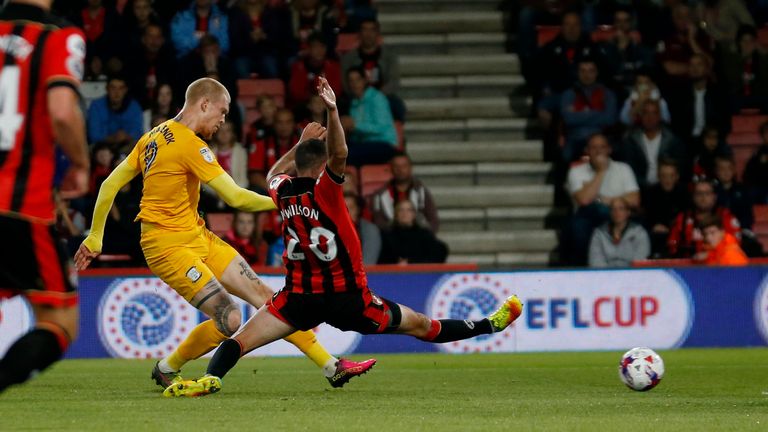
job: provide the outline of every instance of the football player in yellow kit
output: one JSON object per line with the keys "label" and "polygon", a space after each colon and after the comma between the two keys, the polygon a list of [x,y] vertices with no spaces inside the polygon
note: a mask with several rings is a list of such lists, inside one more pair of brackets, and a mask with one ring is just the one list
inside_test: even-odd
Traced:
{"label": "football player in yellow kit", "polygon": [[[206,183],[230,206],[252,212],[275,209],[274,204],[270,198],[239,187],[218,163],[212,151],[198,135],[210,139],[222,125],[228,113],[231,99],[228,90],[214,79],[203,78],[194,82],[187,88],[184,107],[176,117],[161,124],[142,136],[126,159],[122,161],[101,185],[96,203],[90,233],[74,256],[78,270],[84,270],[101,251],[106,218],[117,192],[140,173],[143,177],[143,192],[137,221],[141,223],[141,246],[151,271],[210,318],[196,326],[174,352],[157,363],[152,372],[152,378],[163,388],[181,380],[180,369],[186,362],[200,357],[234,334],[241,324],[241,313],[229,294],[234,294],[257,308],[261,307],[274,293],[256,275],[244,259],[230,246],[207,229],[197,210],[201,182]],[[331,356],[309,331],[299,331],[285,338],[321,367],[332,386],[341,387],[351,378],[365,372],[356,362]],[[326,130],[316,123],[305,128],[302,139],[317,138],[323,136]]]}

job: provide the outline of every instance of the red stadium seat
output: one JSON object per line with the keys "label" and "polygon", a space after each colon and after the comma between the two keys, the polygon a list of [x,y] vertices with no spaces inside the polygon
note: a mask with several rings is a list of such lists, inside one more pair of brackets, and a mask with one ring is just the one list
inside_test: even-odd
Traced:
{"label": "red stadium seat", "polygon": [[260,96],[267,95],[273,97],[277,105],[280,107],[284,106],[286,93],[285,86],[282,80],[278,79],[241,79],[237,81],[238,87],[238,99],[245,109],[254,108],[257,100]]}
{"label": "red stadium seat", "polygon": [[540,48],[545,45],[549,42],[556,38],[560,32],[561,28],[560,26],[536,26],[537,36],[537,44]]}
{"label": "red stadium seat", "polygon": [[753,205],[753,212],[755,223],[762,222],[768,223],[768,204]]}
{"label": "red stadium seat", "polygon": [[751,146],[733,146],[733,155],[735,163],[736,169],[736,175],[738,179],[742,179],[742,175],[748,161],[753,154],[755,147]]}
{"label": "red stadium seat", "polygon": [[732,117],[732,132],[737,133],[758,133],[761,125],[767,121],[768,121],[768,115],[749,115],[737,114]]}
{"label": "red stadium seat", "polygon": [[337,51],[338,56],[342,56],[348,52],[353,50],[358,47],[360,42],[358,34],[354,33],[340,33],[337,38],[336,53]]}
{"label": "red stadium seat", "polygon": [[347,165],[345,169],[345,191],[349,190],[353,190],[355,193],[360,194],[360,176],[359,171],[356,167]]}
{"label": "red stadium seat", "polygon": [[768,48],[768,26],[765,26],[758,29],[758,43],[764,47],[762,48]]}
{"label": "red stadium seat", "polygon": [[399,150],[405,150],[405,146],[404,127],[403,122],[399,121],[400,120],[395,120],[394,123],[396,129],[397,137],[397,146]]}
{"label": "red stadium seat", "polygon": [[726,140],[730,146],[741,146],[754,147],[760,145],[761,141],[760,133],[752,132],[733,133],[729,134]]}
{"label": "red stadium seat", "polygon": [[360,172],[360,176],[361,192],[363,196],[367,196],[379,189],[392,178],[391,168],[389,164],[382,164],[378,165],[366,165],[361,167]]}
{"label": "red stadium seat", "polygon": [[222,236],[231,228],[233,219],[233,214],[229,213],[210,213],[206,215],[208,227],[208,229],[218,236]]}
{"label": "red stadium seat", "polygon": [[[616,32],[612,25],[599,25],[598,28],[591,33],[591,39],[597,43],[609,41],[615,36]],[[641,34],[637,31],[632,31],[630,34],[630,38],[636,43],[640,43],[642,40]]]}

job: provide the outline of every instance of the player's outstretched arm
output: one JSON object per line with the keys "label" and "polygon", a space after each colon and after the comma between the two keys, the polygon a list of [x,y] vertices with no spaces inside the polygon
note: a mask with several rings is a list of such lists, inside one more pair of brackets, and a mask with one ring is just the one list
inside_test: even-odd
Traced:
{"label": "player's outstretched arm", "polygon": [[107,215],[112,206],[116,194],[140,172],[129,164],[124,159],[104,181],[100,188],[95,205],[90,232],[77,251],[74,258],[77,270],[82,270],[88,267],[92,260],[101,253],[104,230],[106,222]]}
{"label": "player's outstretched arm", "polygon": [[252,212],[264,211],[276,209],[275,205],[271,198],[256,193],[238,186],[229,174],[223,173],[211,180],[208,184],[229,206],[242,210]]}
{"label": "player's outstretched arm", "polygon": [[326,79],[320,76],[318,88],[318,93],[326,106],[328,119],[327,136],[326,140],[328,149],[328,168],[335,174],[339,176],[343,176],[346,166],[346,161],[348,153],[344,132],[337,109],[336,100],[336,95]]}
{"label": "player's outstretched arm", "polygon": [[64,176],[61,187],[61,198],[68,199],[79,197],[87,192],[90,163],[86,142],[84,117],[79,105],[78,96],[74,89],[64,86],[58,86],[50,89],[47,94],[47,107],[51,119],[54,136],[71,164]]}

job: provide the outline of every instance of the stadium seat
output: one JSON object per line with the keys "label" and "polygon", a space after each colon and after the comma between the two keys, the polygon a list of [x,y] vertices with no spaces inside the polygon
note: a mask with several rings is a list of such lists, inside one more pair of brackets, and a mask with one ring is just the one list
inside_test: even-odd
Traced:
{"label": "stadium seat", "polygon": [[354,33],[340,33],[337,38],[336,52],[340,58],[342,56],[346,53],[355,49],[359,46],[359,38],[358,34]]}
{"label": "stadium seat", "polygon": [[[591,33],[591,38],[593,42],[597,43],[609,41],[615,36],[616,32],[612,25],[599,25],[598,28]],[[641,34],[637,31],[632,31],[630,34],[630,38],[636,43],[640,43],[642,40]]]}
{"label": "stadium seat", "polygon": [[360,177],[359,170],[354,166],[347,165],[345,169],[345,191],[348,190],[347,187],[351,190],[360,195]]}
{"label": "stadium seat", "polygon": [[561,27],[559,26],[536,26],[537,36],[537,43],[539,47],[543,46],[554,39],[560,33]]}
{"label": "stadium seat", "polygon": [[760,126],[768,120],[768,115],[749,115],[737,114],[732,117],[732,133],[758,133]]}
{"label": "stadium seat", "polygon": [[206,215],[208,229],[218,236],[222,236],[231,228],[233,219],[233,214],[229,213],[210,213]]}
{"label": "stadium seat", "polygon": [[768,48],[768,25],[767,25],[758,29],[758,43],[764,48]]}
{"label": "stadium seat", "polygon": [[389,164],[382,164],[378,165],[366,165],[361,167],[360,172],[360,184],[362,196],[368,196],[380,188],[389,181],[392,177],[391,169]]}
{"label": "stadium seat", "polygon": [[395,119],[394,123],[397,135],[397,146],[399,150],[405,150],[405,143],[404,126],[402,121],[396,120]]}
{"label": "stadium seat", "polygon": [[761,139],[759,133],[755,132],[743,132],[741,133],[732,133],[727,136],[726,140],[729,145],[733,147],[737,146],[741,146],[754,147],[760,145]]}
{"label": "stadium seat", "polygon": [[281,107],[284,106],[286,93],[285,86],[282,80],[278,79],[241,79],[237,81],[238,89],[238,100],[242,103],[246,110],[250,108],[255,108],[257,99],[261,96],[264,95],[272,96],[275,100],[276,104]]}
{"label": "stadium seat", "polygon": [[736,169],[736,175],[738,179],[742,179],[742,176],[747,163],[750,158],[754,152],[754,146],[733,146],[733,155],[735,163]]}

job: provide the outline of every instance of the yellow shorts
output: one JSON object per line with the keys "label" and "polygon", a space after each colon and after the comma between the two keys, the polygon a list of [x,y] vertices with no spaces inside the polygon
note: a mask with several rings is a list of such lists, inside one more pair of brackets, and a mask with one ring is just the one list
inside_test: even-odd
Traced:
{"label": "yellow shorts", "polygon": [[150,270],[189,302],[213,277],[219,279],[226,268],[234,258],[238,256],[238,252],[202,225],[192,231],[177,232],[165,230],[142,224],[142,233],[140,243]]}

